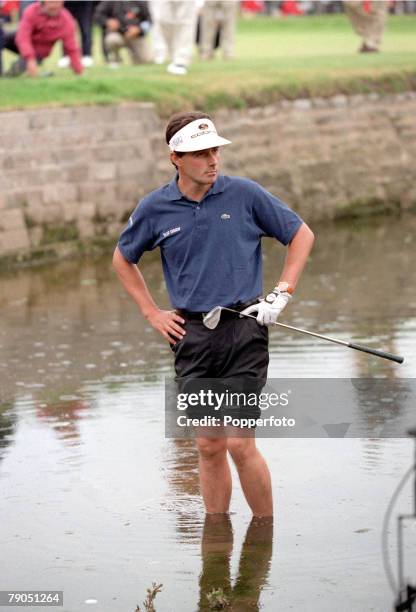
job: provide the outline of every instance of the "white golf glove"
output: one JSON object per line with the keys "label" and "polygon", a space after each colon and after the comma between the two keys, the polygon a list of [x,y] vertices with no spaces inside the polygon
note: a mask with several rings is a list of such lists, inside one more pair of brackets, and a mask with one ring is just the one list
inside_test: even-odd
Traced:
{"label": "white golf glove", "polygon": [[248,307],[241,312],[241,315],[257,313],[257,324],[268,326],[272,325],[276,322],[278,317],[292,297],[287,291],[280,291],[276,286],[271,293],[267,295],[265,299],[261,299],[259,302]]}

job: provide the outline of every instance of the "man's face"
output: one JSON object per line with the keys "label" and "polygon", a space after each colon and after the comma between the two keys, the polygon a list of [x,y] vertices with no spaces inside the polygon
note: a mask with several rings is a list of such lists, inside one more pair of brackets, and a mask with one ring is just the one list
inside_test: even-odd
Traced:
{"label": "man's face", "polygon": [[43,10],[48,16],[52,17],[56,17],[59,13],[63,6],[63,0],[45,0],[42,4],[43,8]]}
{"label": "man's face", "polygon": [[219,167],[219,159],[220,155],[218,146],[213,148],[205,149],[200,151],[188,152],[180,157],[173,152],[170,157],[177,167],[181,178],[185,178],[199,185],[210,185],[214,183],[218,175]]}

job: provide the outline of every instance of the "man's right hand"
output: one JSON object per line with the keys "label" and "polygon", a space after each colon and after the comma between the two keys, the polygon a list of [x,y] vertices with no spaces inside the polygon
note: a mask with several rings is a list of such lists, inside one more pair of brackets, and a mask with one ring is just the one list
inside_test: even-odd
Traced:
{"label": "man's right hand", "polygon": [[26,70],[27,74],[31,77],[36,77],[38,74],[38,67],[37,63],[35,59],[29,59],[27,62],[26,66]]}
{"label": "man's right hand", "polygon": [[109,18],[106,22],[106,27],[109,32],[115,32],[119,31],[120,27],[120,23],[118,19],[113,18]]}
{"label": "man's right hand", "polygon": [[146,316],[147,319],[154,329],[156,329],[171,345],[183,338],[186,333],[184,329],[179,324],[184,324],[185,320],[174,311],[169,311],[157,309],[150,314]]}

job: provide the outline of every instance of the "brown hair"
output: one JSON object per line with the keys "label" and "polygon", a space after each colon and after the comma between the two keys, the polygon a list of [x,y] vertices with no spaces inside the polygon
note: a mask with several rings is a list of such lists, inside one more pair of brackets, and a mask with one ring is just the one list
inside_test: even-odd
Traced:
{"label": "brown hair", "polygon": [[193,121],[200,119],[211,119],[207,114],[200,111],[188,111],[174,114],[170,119],[167,125],[166,130],[166,143],[168,144],[173,136],[181,129]]}

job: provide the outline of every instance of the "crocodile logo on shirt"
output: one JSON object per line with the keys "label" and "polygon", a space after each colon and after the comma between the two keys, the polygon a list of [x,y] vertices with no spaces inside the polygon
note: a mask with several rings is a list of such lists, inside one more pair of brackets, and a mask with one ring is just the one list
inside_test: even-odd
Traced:
{"label": "crocodile logo on shirt", "polygon": [[229,214],[225,213],[224,213],[221,215],[221,219],[224,220],[228,220],[232,217]]}

